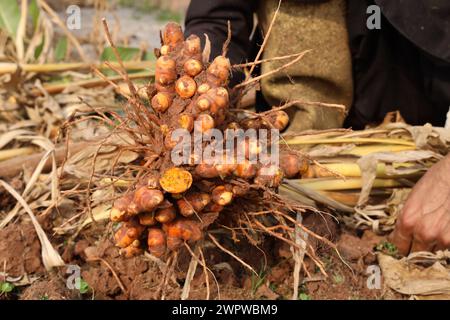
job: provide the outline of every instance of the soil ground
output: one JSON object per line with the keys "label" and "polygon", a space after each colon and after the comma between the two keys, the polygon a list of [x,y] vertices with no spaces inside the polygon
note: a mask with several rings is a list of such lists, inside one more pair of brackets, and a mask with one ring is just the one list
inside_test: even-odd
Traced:
{"label": "soil ground", "polygon": [[[39,241],[30,221],[24,216],[18,220],[0,231],[0,264],[9,277],[18,277],[27,275],[32,283],[27,285],[15,287],[13,291],[0,298],[5,299],[154,299],[156,294],[161,294],[161,281],[165,270],[159,268],[157,264],[144,255],[128,259],[119,256],[118,249],[112,243],[112,223],[98,223],[84,229],[72,244],[67,237],[54,237],[50,240],[63,257],[68,266],[47,273],[41,262]],[[327,276],[324,276],[309,258],[305,258],[305,265],[309,275],[303,272],[299,295],[299,300],[320,299],[394,299],[403,297],[385,289],[369,289],[367,285],[367,266],[377,264],[374,249],[384,239],[375,235],[370,231],[366,231],[360,235],[337,224],[333,219],[310,215],[305,220],[305,225],[317,233],[337,244],[341,257],[331,248],[316,242],[311,242],[325,266]],[[203,250],[206,262],[217,281],[208,272],[210,299],[290,299],[293,291],[293,260],[289,246],[267,237],[257,248],[244,241],[236,243],[228,237],[220,237],[222,245],[230,249],[254,268],[258,275],[252,273],[243,267],[240,263],[215,247],[206,245]],[[187,250],[180,250],[175,270],[175,277],[169,280],[164,293],[166,299],[179,299],[191,256]],[[208,292],[203,268],[199,265],[191,285],[190,299],[205,299]],[[72,273],[70,265],[79,265],[85,290],[69,289]],[[40,223],[50,231],[54,217],[48,215],[46,219],[40,218]]]}

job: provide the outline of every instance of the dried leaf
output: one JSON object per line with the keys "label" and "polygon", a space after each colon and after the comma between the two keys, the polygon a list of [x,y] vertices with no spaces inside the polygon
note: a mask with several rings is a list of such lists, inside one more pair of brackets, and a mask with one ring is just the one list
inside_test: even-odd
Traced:
{"label": "dried leaf", "polygon": [[30,217],[39,239],[41,244],[41,251],[43,263],[46,269],[49,270],[55,267],[64,266],[65,264],[58,252],[55,250],[50,242],[31,209],[22,196],[17,193],[11,186],[2,180],[0,180],[0,184],[17,200],[19,204],[23,207]]}
{"label": "dried leaf", "polygon": [[344,152],[349,151],[355,147],[355,145],[353,144],[345,144],[341,146],[320,145],[311,149],[308,153],[309,156],[314,158],[323,157],[334,157],[339,155]]}
{"label": "dried leaf", "polygon": [[362,206],[368,201],[372,187],[376,177],[378,161],[374,155],[368,155],[360,158],[357,162],[361,170],[362,187],[358,201],[358,207]]}
{"label": "dried leaf", "polygon": [[368,201],[371,190],[376,177],[377,167],[379,161],[387,163],[402,163],[426,160],[432,158],[441,158],[441,156],[434,152],[426,150],[414,150],[410,151],[404,151],[400,153],[394,153],[384,152],[369,154],[358,159],[357,163],[360,167],[361,171],[362,184],[362,188],[358,202],[359,207],[363,206]]}
{"label": "dried leaf", "polygon": [[211,47],[211,43],[209,38],[207,34],[206,33],[204,34],[205,38],[205,43],[204,48],[202,54],[202,59],[205,64],[209,62],[210,61]]}
{"label": "dried leaf", "polygon": [[398,260],[388,255],[380,254],[378,256],[378,260],[383,273],[384,283],[393,290],[406,295],[425,295],[450,295],[450,271],[438,262],[434,263],[431,267],[424,268],[412,263],[406,259]]}
{"label": "dried leaf", "polygon": [[0,136],[0,149],[1,149],[9,143],[15,139],[22,135],[31,135],[35,134],[31,131],[25,130],[15,130],[7,132]]}
{"label": "dried leaf", "polygon": [[0,29],[6,30],[13,39],[15,39],[19,25],[20,19],[20,10],[17,1],[5,0],[0,0],[0,8],[1,6],[0,15]]}

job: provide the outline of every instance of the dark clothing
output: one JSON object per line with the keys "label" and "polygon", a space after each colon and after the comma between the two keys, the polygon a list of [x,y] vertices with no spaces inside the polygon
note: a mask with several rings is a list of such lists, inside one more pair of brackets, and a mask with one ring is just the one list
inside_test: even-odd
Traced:
{"label": "dark clothing", "polygon": [[[354,101],[345,125],[360,128],[368,123],[381,121],[387,112],[398,110],[408,123],[416,125],[431,123],[437,126],[443,126],[450,106],[450,27],[448,23],[450,19],[450,3],[442,1],[414,1],[414,5],[409,6],[400,0],[376,0],[383,12],[380,30],[369,30],[366,26],[366,9],[370,1],[348,0],[348,14],[347,21],[353,65],[354,89]],[[441,2],[440,8],[433,17],[433,3],[437,4]],[[427,16],[428,22],[421,19],[421,14]],[[433,28],[437,37],[428,33]],[[443,47],[443,42],[446,38],[447,49]]]}
{"label": "dark clothing", "polygon": [[[373,0],[347,0],[347,26],[353,67],[354,89],[353,105],[345,124],[359,130],[367,124],[381,121],[386,113],[390,111],[399,110],[408,123],[416,125],[429,122],[437,126],[443,126],[450,103],[450,0],[374,0],[382,9],[381,30],[369,30],[365,24],[369,16],[366,12],[368,5],[375,4]],[[230,20],[232,28],[232,44],[228,55],[233,64],[254,58],[255,47],[249,39],[253,26],[253,15],[258,5],[258,0],[192,0],[186,18],[186,34],[195,33],[203,38],[204,32],[208,34],[212,44],[212,57],[220,54],[227,31],[227,20]],[[322,0],[297,0],[304,3],[325,2]]]}

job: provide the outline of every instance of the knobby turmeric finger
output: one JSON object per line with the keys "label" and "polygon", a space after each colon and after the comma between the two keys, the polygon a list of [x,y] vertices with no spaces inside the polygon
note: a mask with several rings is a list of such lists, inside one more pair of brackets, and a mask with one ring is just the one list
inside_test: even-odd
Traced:
{"label": "knobby turmeric finger", "polygon": [[170,207],[166,208],[158,209],[155,214],[155,218],[157,222],[163,223],[167,223],[172,221],[176,218],[176,214],[177,212],[175,206],[171,205]]}
{"label": "knobby turmeric finger", "polygon": [[148,231],[147,243],[150,253],[157,257],[159,257],[163,256],[166,251],[167,244],[166,243],[166,236],[163,230],[159,228],[149,228]]}
{"label": "knobby turmeric finger", "polygon": [[197,87],[196,82],[189,76],[186,75],[181,77],[177,80],[175,85],[175,89],[177,93],[181,98],[186,99],[191,98],[196,93]]}

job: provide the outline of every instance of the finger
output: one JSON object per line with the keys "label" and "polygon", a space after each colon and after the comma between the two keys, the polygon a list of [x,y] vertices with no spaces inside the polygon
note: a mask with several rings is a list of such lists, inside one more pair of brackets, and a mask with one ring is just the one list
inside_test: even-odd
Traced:
{"label": "finger", "polygon": [[[391,236],[393,244],[395,244],[397,248],[399,253],[403,255],[407,255],[410,250],[413,238],[413,233],[414,229],[418,222],[420,217],[419,210],[417,210],[416,206],[410,204],[415,201],[407,201],[404,208],[398,216],[395,229]],[[409,200],[415,200],[410,198],[409,198]]]}
{"label": "finger", "polygon": [[446,226],[440,233],[437,238],[437,243],[434,251],[450,249],[450,223],[449,221],[446,225]]}
{"label": "finger", "polygon": [[431,252],[435,246],[436,242],[434,240],[433,242],[420,240],[418,239],[414,239],[412,242],[411,250],[410,251],[412,252],[427,251]]}
{"label": "finger", "polygon": [[[432,251],[437,242],[437,239],[442,229],[442,225],[440,225],[441,219],[438,219],[442,216],[440,212],[435,212],[423,216],[423,218],[418,222],[416,228],[415,226],[413,237],[414,237],[411,248],[411,252],[424,251]],[[447,223],[444,221],[444,225]]]}
{"label": "finger", "polygon": [[391,242],[397,247],[399,254],[403,255],[407,255],[409,253],[412,242],[412,235],[407,233],[403,233],[405,232],[398,226],[399,224],[397,223],[396,227],[393,233],[391,234],[390,239],[391,237]]}

